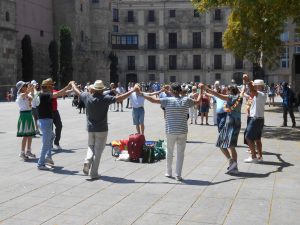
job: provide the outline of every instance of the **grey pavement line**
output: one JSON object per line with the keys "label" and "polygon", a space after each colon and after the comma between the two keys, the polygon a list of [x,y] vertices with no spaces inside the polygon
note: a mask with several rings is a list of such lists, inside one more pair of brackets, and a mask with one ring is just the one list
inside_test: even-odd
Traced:
{"label": "grey pavement line", "polygon": [[[74,205],[68,208],[67,208],[61,212],[57,214],[53,217],[41,223],[42,224],[43,224],[56,217],[62,214],[68,210],[76,206],[86,200],[90,198],[94,195],[104,190],[105,190],[111,186],[115,184],[119,181],[136,172],[136,170],[133,170],[132,172],[128,174],[124,177],[120,177],[119,179],[114,182],[110,182],[112,183],[104,187],[98,191],[88,196],[82,200],[78,202]],[[113,205],[107,209],[103,211],[103,213],[107,211],[117,204],[129,195],[131,194],[131,193],[125,196]],[[99,216],[100,216],[100,214],[96,216],[89,221],[88,220],[87,224],[89,223]],[[77,186],[90,181],[85,181],[79,184],[75,186]],[[110,169],[109,169],[105,171],[112,170]],[[138,190],[139,188],[135,189]],[[115,169],[117,167],[116,165]],[[66,191],[62,192],[63,193]]]}
{"label": "grey pavement line", "polygon": [[[141,217],[147,213],[147,211],[153,207],[158,201],[165,196],[178,185],[182,185],[181,181],[180,183],[175,184],[172,188],[163,195],[162,194],[161,198],[156,201],[150,206],[145,210],[145,212],[134,221],[133,221],[132,225],[133,224],[138,221]],[[213,152],[212,152],[209,154],[203,159],[194,167],[191,169],[190,170],[186,175],[187,176],[196,168],[200,166],[200,164],[201,164],[208,158],[215,153]],[[188,211],[188,209],[180,219],[177,224],[180,222],[183,217]],[[207,185],[201,193],[200,195],[202,194],[204,190],[209,186],[211,185]],[[161,214],[159,213],[154,213],[157,214]],[[218,174],[217,172],[217,174],[216,177]],[[192,206],[194,203],[191,205]],[[169,215],[171,215],[170,213]]]}
{"label": "grey pavement line", "polygon": [[[34,207],[44,203],[45,202],[55,197],[56,197],[56,195],[52,195],[54,196],[48,198],[44,201],[31,206],[32,207],[23,210],[9,217],[8,217],[1,221],[0,222],[2,222],[20,214]],[[44,187],[48,185],[56,182],[60,180],[62,180],[66,178],[66,176],[63,176],[46,184],[38,187],[26,193],[27,194],[28,194]],[[66,192],[72,189],[73,188],[78,186],[89,181],[84,181],[65,190],[57,194],[61,194]],[[20,195],[8,200],[1,203],[2,204],[17,198],[22,196],[25,194],[22,194]],[[40,173],[42,174],[34,177],[37,177],[42,176],[46,174],[44,173]],[[81,202],[85,200],[90,197],[90,196],[81,201]],[[73,164],[74,163],[69,163],[71,164],[67,164],[66,166]],[[113,167],[116,168],[117,166]],[[59,215],[58,213],[56,216]],[[113,184],[112,182],[111,186]],[[78,205],[80,203],[79,201]],[[107,171],[110,169],[106,170]],[[49,220],[45,221],[46,222]],[[80,161],[82,161],[81,159]],[[49,172],[51,172],[50,170]],[[120,179],[122,179],[121,177]],[[103,190],[102,188],[101,190]]]}
{"label": "grey pavement line", "polygon": [[[275,175],[272,191],[272,195],[269,208],[268,223],[269,225],[270,223],[272,212],[273,199],[275,191],[275,185],[277,178],[277,173],[275,173]],[[279,142],[279,146],[278,151],[279,149],[279,154],[281,154],[281,144],[282,146],[281,142]]]}

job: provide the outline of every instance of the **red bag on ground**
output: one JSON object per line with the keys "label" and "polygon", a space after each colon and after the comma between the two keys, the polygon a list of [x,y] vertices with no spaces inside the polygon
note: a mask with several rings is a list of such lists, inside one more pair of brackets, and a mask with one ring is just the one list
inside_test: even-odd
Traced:
{"label": "red bag on ground", "polygon": [[145,143],[145,136],[141,134],[134,134],[129,136],[128,147],[128,152],[130,160],[134,161],[138,161],[142,156],[142,148]]}

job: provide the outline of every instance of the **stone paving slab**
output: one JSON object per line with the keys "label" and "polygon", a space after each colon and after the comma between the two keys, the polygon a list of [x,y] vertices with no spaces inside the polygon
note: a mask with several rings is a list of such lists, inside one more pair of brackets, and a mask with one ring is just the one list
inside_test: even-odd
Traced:
{"label": "stone paving slab", "polygon": [[[51,172],[36,170],[36,159],[26,163],[19,159],[20,139],[15,137],[18,113],[16,103],[0,103],[0,136],[2,143],[2,152],[0,160],[0,224],[45,224],[49,225],[72,224],[114,224],[118,225],[129,224],[141,225],[150,224],[171,224],[190,225],[218,224],[235,225],[248,224],[293,225],[298,223],[300,199],[300,128],[281,128],[282,118],[279,107],[274,108],[266,106],[265,130],[263,140],[264,164],[246,164],[241,161],[248,156],[243,140],[243,132],[241,132],[237,148],[240,174],[236,176],[225,175],[227,163],[220,151],[215,146],[217,131],[215,126],[190,125],[183,169],[183,183],[164,177],[165,167],[165,160],[152,164],[145,164],[116,161],[111,155],[111,147],[107,145],[101,159],[99,170],[102,179],[91,182],[82,174],[82,165],[87,146],[87,133],[85,129],[85,115],[79,114],[76,109],[71,107],[71,99],[59,100],[59,107],[63,123],[63,130],[61,144],[64,150],[52,152],[56,168]],[[114,140],[127,138],[129,134],[136,132],[132,123],[131,110],[126,109],[122,112],[108,112],[109,132],[107,144]],[[145,123],[147,140],[165,139],[163,113],[159,106],[147,102],[145,106],[146,112]],[[41,145],[41,137],[33,138],[32,150],[38,155]],[[244,130],[246,118],[242,115],[242,131]],[[300,124],[299,114],[295,113],[297,124]],[[212,123],[211,116],[208,123]]]}

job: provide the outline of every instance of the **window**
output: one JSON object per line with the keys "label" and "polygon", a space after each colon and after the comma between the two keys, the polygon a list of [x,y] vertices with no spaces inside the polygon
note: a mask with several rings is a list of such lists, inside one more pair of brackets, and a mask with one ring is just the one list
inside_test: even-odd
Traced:
{"label": "window", "polygon": [[283,42],[288,42],[289,38],[289,32],[285,32],[280,35],[280,40]]}
{"label": "window", "polygon": [[201,32],[193,32],[193,48],[201,48]]}
{"label": "window", "polygon": [[214,55],[214,69],[222,69],[222,55]]}
{"label": "window", "polygon": [[223,48],[222,43],[222,32],[214,32],[214,48]]}
{"label": "window", "polygon": [[199,75],[195,75],[194,78],[194,82],[200,82],[200,76]]}
{"label": "window", "polygon": [[200,17],[200,14],[198,10],[194,10],[194,17]]}
{"label": "window", "polygon": [[243,60],[241,60],[237,58],[235,58],[235,69],[243,69]]}
{"label": "window", "polygon": [[149,74],[149,81],[156,81],[156,79],[155,74]]}
{"label": "window", "polygon": [[84,31],[81,31],[80,35],[80,39],[82,43],[84,40]]}
{"label": "window", "polygon": [[280,67],[283,68],[289,68],[289,49],[288,47],[284,47],[280,57]]}
{"label": "window", "polygon": [[119,32],[119,28],[118,25],[113,25],[113,32],[117,32],[115,33]]}
{"label": "window", "polygon": [[43,37],[44,35],[44,31],[42,30],[40,30],[40,37]]}
{"label": "window", "polygon": [[6,12],[5,15],[5,19],[8,23],[10,20],[10,16],[9,12]]}
{"label": "window", "polygon": [[148,56],[148,70],[155,70],[156,68],[156,56]]}
{"label": "window", "polygon": [[92,0],[92,3],[99,3],[99,0]]}
{"label": "window", "polygon": [[113,11],[113,22],[119,22],[119,13],[118,9],[114,8]]}
{"label": "window", "polygon": [[148,13],[148,22],[155,22],[155,14],[154,10],[149,10]]}
{"label": "window", "polygon": [[177,68],[177,59],[176,55],[169,55],[169,69],[174,70],[178,69]]}
{"label": "window", "polygon": [[193,58],[193,69],[201,69],[201,55],[194,55]]}
{"label": "window", "polygon": [[214,14],[214,20],[216,21],[220,21],[221,19],[221,9],[215,9]]}
{"label": "window", "polygon": [[80,10],[82,13],[83,9],[83,4],[80,4]]}
{"label": "window", "polygon": [[177,33],[169,33],[169,48],[172,49],[176,49],[177,47]]}
{"label": "window", "polygon": [[138,35],[112,35],[111,40],[113,50],[114,49],[137,49],[138,47]]}
{"label": "window", "polygon": [[148,33],[148,49],[156,49],[156,33]]}
{"label": "window", "polygon": [[174,83],[175,81],[176,83],[176,76],[170,76],[170,82]]}
{"label": "window", "polygon": [[215,80],[221,80],[221,74],[220,73],[216,73],[215,76]]}
{"label": "window", "polygon": [[170,10],[169,13],[169,17],[171,18],[175,18],[176,16],[176,10]]}
{"label": "window", "polygon": [[300,46],[295,46],[295,52],[296,54],[300,53]]}
{"label": "window", "polygon": [[127,22],[134,22],[134,14],[132,10],[130,10],[129,12],[128,10]]}
{"label": "window", "polygon": [[128,56],[128,70],[135,70],[135,56]]}

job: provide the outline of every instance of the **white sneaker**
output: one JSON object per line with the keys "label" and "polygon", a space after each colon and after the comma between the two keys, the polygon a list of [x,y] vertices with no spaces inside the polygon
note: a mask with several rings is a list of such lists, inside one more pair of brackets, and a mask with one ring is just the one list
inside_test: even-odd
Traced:
{"label": "white sneaker", "polygon": [[52,158],[48,157],[46,158],[45,159],[45,163],[48,165],[53,166],[54,164],[54,162]]}
{"label": "white sneaker", "polygon": [[237,175],[239,172],[238,167],[236,167],[230,171],[227,172],[227,174],[233,175]]}
{"label": "white sneaker", "polygon": [[177,181],[182,181],[182,177],[180,176],[176,176],[175,179]]}
{"label": "white sneaker", "polygon": [[59,145],[54,145],[56,150],[62,150],[62,147]]}
{"label": "white sneaker", "polygon": [[237,162],[233,161],[232,161],[228,168],[227,173],[229,173],[233,170],[237,168]]}
{"label": "white sneaker", "polygon": [[243,161],[246,163],[258,163],[258,159],[256,158],[252,158],[252,156],[249,156],[248,158]]}
{"label": "white sneaker", "polygon": [[167,173],[166,172],[165,177],[171,178],[173,176],[171,175]]}

